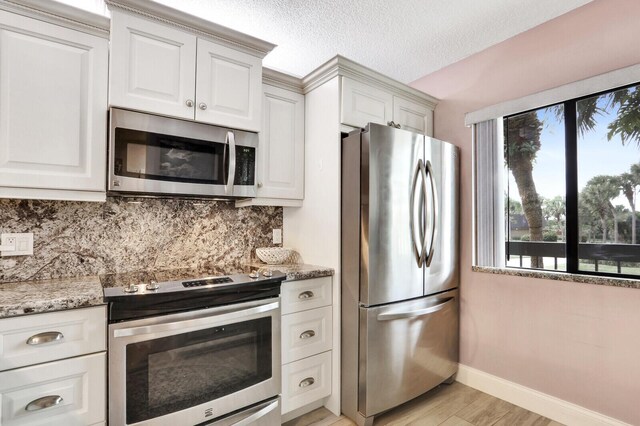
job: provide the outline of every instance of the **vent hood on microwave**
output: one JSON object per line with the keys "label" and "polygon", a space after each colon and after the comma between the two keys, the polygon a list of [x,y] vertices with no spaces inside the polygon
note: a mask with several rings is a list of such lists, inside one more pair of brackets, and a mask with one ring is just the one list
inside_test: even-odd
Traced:
{"label": "vent hood on microwave", "polygon": [[198,197],[231,199],[256,197],[256,166],[258,135],[254,133],[116,108],[111,108],[109,114],[108,195]]}

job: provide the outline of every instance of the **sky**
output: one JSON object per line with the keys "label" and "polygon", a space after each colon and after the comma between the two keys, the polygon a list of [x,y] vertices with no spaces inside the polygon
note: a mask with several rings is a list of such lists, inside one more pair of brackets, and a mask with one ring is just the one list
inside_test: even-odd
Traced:
{"label": "sky", "polygon": [[[640,149],[634,141],[623,147],[620,137],[616,135],[611,141],[607,140],[607,126],[617,116],[617,108],[596,117],[596,128],[583,136],[578,135],[578,180],[579,190],[583,189],[589,179],[597,175],[617,175],[629,171],[630,165],[640,162]],[[552,198],[556,196],[564,196],[565,190],[564,135],[564,123],[558,120],[550,107],[538,111],[538,117],[544,124],[540,138],[541,142],[541,148],[537,155],[533,170],[534,179],[538,193],[546,198]],[[520,200],[515,182],[509,171],[509,192],[512,199]],[[613,200],[614,205],[622,204],[626,209],[630,207],[625,197],[621,196]],[[598,105],[604,107],[604,102],[599,100]],[[640,207],[640,201],[636,206]]]}

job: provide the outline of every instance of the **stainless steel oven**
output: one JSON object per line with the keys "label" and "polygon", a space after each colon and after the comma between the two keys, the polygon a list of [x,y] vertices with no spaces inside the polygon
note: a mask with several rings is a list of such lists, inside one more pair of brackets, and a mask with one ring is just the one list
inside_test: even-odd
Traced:
{"label": "stainless steel oven", "polygon": [[254,133],[115,108],[110,108],[108,192],[119,194],[162,194],[230,198],[247,198],[256,196],[256,152],[258,145],[258,135]]}
{"label": "stainless steel oven", "polygon": [[266,425],[279,424],[280,412],[278,395],[280,391],[280,297],[264,299],[141,319],[113,323],[109,324],[109,424],[114,425],[196,425],[216,419],[215,425]]}

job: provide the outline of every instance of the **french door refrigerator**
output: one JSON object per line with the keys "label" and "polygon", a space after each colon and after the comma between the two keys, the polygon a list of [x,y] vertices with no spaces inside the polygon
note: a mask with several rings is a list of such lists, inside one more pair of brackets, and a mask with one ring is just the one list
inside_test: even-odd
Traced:
{"label": "french door refrigerator", "polygon": [[457,370],[459,329],[458,200],[458,148],[449,143],[389,126],[370,123],[364,128],[352,132],[342,140],[342,233],[341,237],[342,277],[342,411],[359,425],[371,425],[375,416],[424,393],[452,377]]}

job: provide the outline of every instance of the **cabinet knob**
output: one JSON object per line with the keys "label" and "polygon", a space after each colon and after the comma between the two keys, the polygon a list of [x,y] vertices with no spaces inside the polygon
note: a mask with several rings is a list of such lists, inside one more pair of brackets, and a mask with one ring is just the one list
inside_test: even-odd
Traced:
{"label": "cabinet knob", "polygon": [[187,99],[185,103],[187,107],[191,108],[192,107],[194,106],[194,101],[190,99]]}
{"label": "cabinet knob", "polygon": [[260,182],[258,182],[257,185],[258,188],[262,188],[263,184]]}
{"label": "cabinet knob", "polygon": [[199,105],[198,105],[201,110],[206,110],[207,108],[207,104],[205,103],[201,103],[203,102],[199,103]]}

